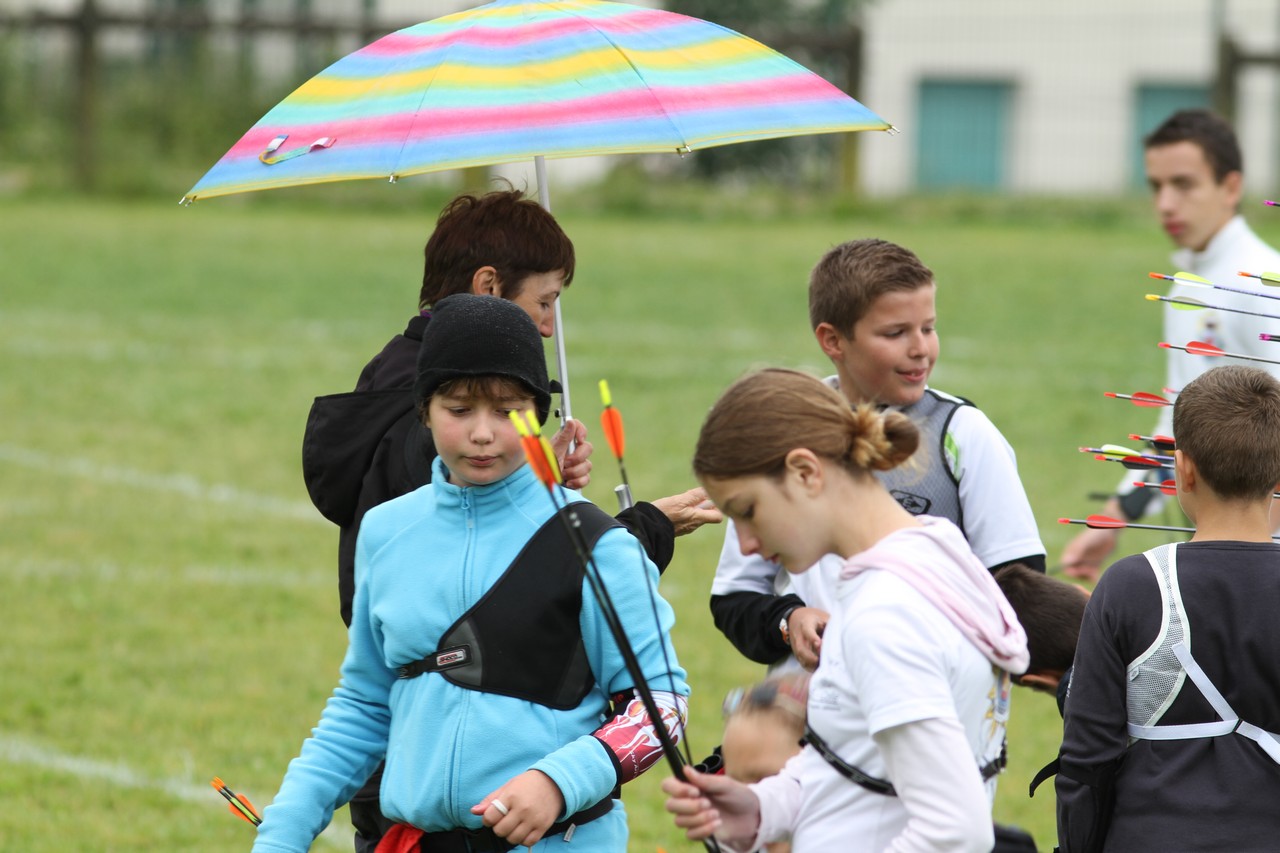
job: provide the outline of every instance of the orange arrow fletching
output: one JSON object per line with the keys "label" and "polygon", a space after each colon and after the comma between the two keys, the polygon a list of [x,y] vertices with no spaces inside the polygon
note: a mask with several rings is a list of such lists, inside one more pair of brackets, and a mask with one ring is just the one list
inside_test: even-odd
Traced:
{"label": "orange arrow fletching", "polygon": [[618,410],[610,406],[605,408],[601,414],[602,427],[607,441],[615,457],[620,460],[624,458],[625,444],[625,437],[622,418]]}
{"label": "orange arrow fletching", "polygon": [[228,807],[232,814],[255,826],[260,825],[262,821],[260,815],[245,795],[235,795],[220,778],[216,777],[211,782],[216,791],[228,801]]}
{"label": "orange arrow fletching", "polygon": [[1221,356],[1225,352],[1220,348],[1207,342],[1195,341],[1191,341],[1185,346],[1185,351],[1191,354],[1209,356]]}
{"label": "orange arrow fletching", "polygon": [[1136,392],[1133,394],[1125,394],[1114,392],[1104,392],[1104,396],[1116,399],[1123,399],[1131,401],[1135,405],[1141,407],[1155,407],[1172,405],[1169,400],[1159,395],[1147,392]]}

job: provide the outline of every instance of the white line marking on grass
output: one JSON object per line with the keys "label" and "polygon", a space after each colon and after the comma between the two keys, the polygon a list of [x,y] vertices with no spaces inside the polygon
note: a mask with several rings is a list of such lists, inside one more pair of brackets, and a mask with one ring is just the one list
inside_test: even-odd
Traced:
{"label": "white line marking on grass", "polygon": [[[158,791],[179,800],[222,809],[224,801],[209,784],[199,784],[179,779],[150,777],[120,763],[102,761],[82,756],[64,754],[11,734],[0,733],[0,760],[13,765],[35,766],[86,780],[104,781],[120,787]],[[351,845],[350,831],[344,827],[331,824],[320,836],[328,846],[348,849]],[[263,798],[250,795],[250,801],[263,802]],[[227,815],[227,820],[234,820],[233,816]]]}
{"label": "white line marking on grass", "polygon": [[279,568],[270,566],[252,567],[245,565],[218,566],[193,564],[168,568],[153,566],[129,566],[105,560],[84,561],[19,558],[11,562],[0,561],[0,575],[17,580],[99,581],[112,583],[133,582],[154,586],[164,584],[199,584],[238,587],[253,586],[292,589],[313,586],[328,586],[332,581],[330,574],[324,571]]}
{"label": "white line marking on grass", "polygon": [[60,457],[41,451],[0,443],[0,461],[36,470],[83,478],[88,480],[180,495],[193,499],[313,523],[329,524],[310,503],[248,492],[226,484],[205,484],[192,475],[182,474],[159,475],[133,469],[102,465],[90,459],[73,457]]}

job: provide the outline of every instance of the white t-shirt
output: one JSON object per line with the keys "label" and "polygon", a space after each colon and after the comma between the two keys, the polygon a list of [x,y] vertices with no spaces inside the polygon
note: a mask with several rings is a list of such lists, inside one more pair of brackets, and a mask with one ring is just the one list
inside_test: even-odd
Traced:
{"label": "white t-shirt", "polygon": [[[1001,751],[1009,703],[1009,683],[945,616],[903,580],[887,572],[870,571],[837,585],[837,603],[826,631],[822,658],[809,686],[808,712],[810,724],[845,761],[878,778],[885,778],[888,770],[871,736],[891,728],[928,719],[953,719],[963,727],[972,756],[974,774]],[[779,840],[778,830],[791,832],[794,853],[882,851],[905,829],[908,816],[901,799],[870,792],[840,775],[810,746],[789,761],[781,775],[761,784],[762,830],[775,833],[760,842]],[[794,786],[798,780],[800,795],[775,801],[769,794],[770,786]],[[986,783],[988,809],[994,796],[995,779]]]}
{"label": "white t-shirt", "polygon": [[[946,454],[945,462],[957,481],[966,539],[980,562],[989,567],[1022,557],[1045,553],[1031,507],[1018,475],[1014,450],[988,417],[974,406],[964,405],[956,410],[947,429],[948,445],[955,451]],[[733,522],[726,522],[724,543],[711,590],[712,596],[746,591],[770,594],[795,593],[808,605],[832,612],[834,581],[843,562],[838,556],[829,555],[804,574],[790,575],[779,566],[756,555],[743,557]]]}
{"label": "white t-shirt", "polygon": [[[1212,283],[1272,296],[1280,296],[1280,289],[1264,285],[1260,280],[1241,276],[1239,272],[1280,272],[1280,253],[1258,238],[1241,215],[1236,215],[1213,237],[1202,253],[1182,248],[1171,255],[1176,271],[1186,271],[1207,279]],[[1180,347],[1194,340],[1210,343],[1228,352],[1280,360],[1280,343],[1260,340],[1259,333],[1280,334],[1280,321],[1243,314],[1209,309],[1182,310],[1163,302],[1163,341]],[[1167,350],[1165,387],[1173,394],[1210,368],[1225,364],[1247,364],[1263,369],[1280,379],[1280,365],[1194,355],[1178,350]],[[1280,300],[1185,285],[1175,282],[1167,293],[1172,297],[1198,300],[1212,305],[1280,315]],[[1173,436],[1172,406],[1160,408],[1155,434]],[[1121,479],[1117,494],[1127,494],[1134,489],[1133,482],[1141,477],[1128,471]],[[1164,503],[1158,498],[1147,506],[1148,515]]]}

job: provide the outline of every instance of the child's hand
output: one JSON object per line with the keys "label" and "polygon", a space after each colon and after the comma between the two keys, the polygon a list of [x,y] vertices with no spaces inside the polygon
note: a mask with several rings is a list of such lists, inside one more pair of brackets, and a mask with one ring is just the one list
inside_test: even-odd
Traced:
{"label": "child's hand", "polygon": [[1096,582],[1102,573],[1103,565],[1115,548],[1119,537],[1119,531],[1108,529],[1086,529],[1073,538],[1064,549],[1061,559],[1062,573],[1071,578],[1088,582]]}
{"label": "child's hand", "polygon": [[[586,440],[587,433],[586,426],[580,421],[570,418],[551,439],[552,448],[560,465],[565,487],[580,491],[589,483],[592,464],[589,458],[593,450],[593,445]],[[569,449],[571,441],[575,446],[571,453]]]}
{"label": "child's hand", "polygon": [[818,608],[800,607],[792,611],[788,618],[788,630],[791,648],[798,662],[808,671],[814,671],[819,663],[822,643],[822,635],[829,620],[829,613]]}
{"label": "child's hand", "polygon": [[688,838],[694,840],[705,839],[714,834],[721,840],[739,849],[755,849],[753,844],[760,826],[760,810],[758,798],[748,787],[726,776],[701,774],[687,766],[684,771],[687,783],[670,777],[662,781],[662,790],[670,796],[664,804],[667,811],[673,814],[676,826],[685,829]]}
{"label": "child's hand", "polygon": [[470,808],[473,814],[482,815],[484,825],[491,827],[498,836],[518,846],[534,846],[564,810],[564,799],[558,787],[550,777],[538,770],[530,770],[515,777],[488,795],[478,804]]}

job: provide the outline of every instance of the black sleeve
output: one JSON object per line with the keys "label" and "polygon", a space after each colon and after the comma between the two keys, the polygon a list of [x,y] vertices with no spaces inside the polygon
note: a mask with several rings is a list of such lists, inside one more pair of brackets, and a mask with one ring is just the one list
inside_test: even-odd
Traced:
{"label": "black sleeve", "polygon": [[770,665],[780,662],[791,653],[790,647],[783,641],[779,627],[782,617],[793,608],[806,606],[795,594],[780,596],[748,591],[711,596],[710,606],[715,625],[745,657],[758,663]]}
{"label": "black sleeve", "polygon": [[660,574],[665,571],[674,554],[675,530],[673,523],[653,503],[639,502],[633,506],[620,512],[616,517],[617,521],[626,527],[641,544],[649,558],[654,562]]}
{"label": "black sleeve", "polygon": [[1059,845],[1063,853],[1093,853],[1103,848],[1114,806],[1114,779],[1128,746],[1126,692],[1127,681],[1125,657],[1115,641],[1111,603],[1114,593],[1123,599],[1133,597],[1132,584],[1124,584],[1123,566],[1113,575],[1114,566],[1104,576],[1087,604],[1064,708],[1064,732],[1059,758],[1060,764],[1056,784]]}
{"label": "black sleeve", "polygon": [[1018,563],[1025,565],[1029,568],[1043,574],[1047,573],[1046,558],[1045,554],[1035,554],[1026,556],[1003,562],[995,566],[988,567],[990,572],[993,574],[1002,567],[1013,564]]}

